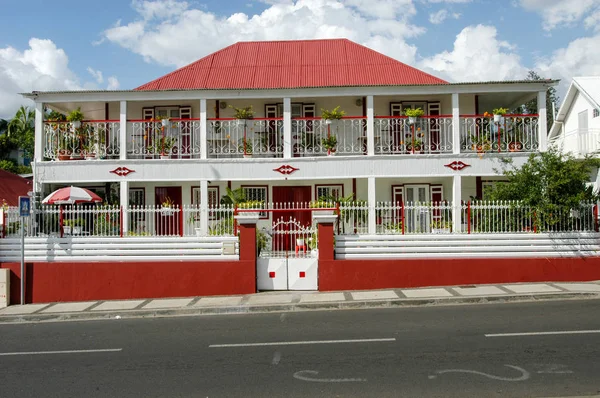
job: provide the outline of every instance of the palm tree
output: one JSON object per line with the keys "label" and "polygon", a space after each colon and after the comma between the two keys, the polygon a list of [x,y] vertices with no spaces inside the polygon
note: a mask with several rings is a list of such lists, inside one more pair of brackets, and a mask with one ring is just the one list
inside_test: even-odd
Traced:
{"label": "palm tree", "polygon": [[226,189],[227,194],[221,198],[220,203],[226,205],[236,205],[242,203],[247,202],[247,200],[244,189],[240,187],[234,190],[233,190],[228,187]]}
{"label": "palm tree", "polygon": [[29,107],[21,106],[12,119],[8,122],[7,129],[8,136],[12,136],[14,140],[18,143],[19,147],[23,150],[26,157],[30,157],[33,153],[35,136],[34,132],[35,118],[35,111],[30,109]]}

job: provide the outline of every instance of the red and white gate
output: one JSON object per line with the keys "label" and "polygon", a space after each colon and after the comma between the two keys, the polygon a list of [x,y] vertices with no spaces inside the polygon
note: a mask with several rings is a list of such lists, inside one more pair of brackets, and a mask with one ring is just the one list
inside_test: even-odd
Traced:
{"label": "red and white gate", "polygon": [[318,290],[317,228],[312,225],[304,225],[295,218],[288,218],[281,218],[273,222],[271,230],[266,232],[268,236],[267,247],[262,250],[257,261],[257,290]]}

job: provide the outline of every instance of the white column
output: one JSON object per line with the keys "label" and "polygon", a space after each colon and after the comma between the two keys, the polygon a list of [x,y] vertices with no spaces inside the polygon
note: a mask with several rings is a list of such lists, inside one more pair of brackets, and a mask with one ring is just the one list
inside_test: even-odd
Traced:
{"label": "white column", "polygon": [[547,120],[546,97],[546,91],[539,91],[537,100],[539,120],[538,119],[539,142],[539,151],[543,152],[547,151],[548,146],[547,139],[548,134],[547,127]]}
{"label": "white column", "polygon": [[458,93],[452,93],[452,134],[453,150],[453,154],[460,154],[460,120],[459,101],[459,97]]}
{"label": "white column", "polygon": [[367,155],[371,156],[375,155],[375,149],[374,126],[374,100],[372,95],[366,96],[367,105],[367,109],[366,107],[367,113],[366,130],[367,138]]}
{"label": "white column", "polygon": [[38,162],[42,161],[43,157],[44,129],[43,121],[44,111],[44,104],[36,102],[35,105],[35,114],[34,137],[35,140],[34,145],[34,161]]}
{"label": "white column", "polygon": [[208,208],[209,203],[208,190],[208,180],[200,180],[200,227],[202,236],[208,236],[208,218],[209,213]]}
{"label": "white column", "polygon": [[292,150],[292,134],[291,111],[291,98],[283,98],[283,129],[284,135],[283,139],[284,143],[284,150],[283,157],[288,159],[293,157]]}
{"label": "white column", "polygon": [[123,236],[127,236],[129,229],[129,219],[127,210],[129,203],[129,186],[128,181],[120,181],[120,205],[123,211],[122,226]]}
{"label": "white column", "polygon": [[458,175],[453,176],[452,197],[452,201],[453,205],[452,212],[453,227],[452,229],[454,233],[460,233],[462,225],[461,215],[462,207],[461,203],[462,197],[462,177]]}
{"label": "white column", "polygon": [[207,149],[208,145],[207,140],[207,132],[208,128],[207,123],[207,103],[206,99],[201,99],[200,102],[200,137],[201,159],[207,159]]}
{"label": "white column", "polygon": [[368,204],[368,234],[376,234],[376,181],[375,177],[368,177],[368,196],[367,200]]}
{"label": "white column", "polygon": [[123,160],[127,159],[127,101],[120,101],[120,127],[119,131],[120,131],[119,137],[120,147],[119,146],[120,159]]}

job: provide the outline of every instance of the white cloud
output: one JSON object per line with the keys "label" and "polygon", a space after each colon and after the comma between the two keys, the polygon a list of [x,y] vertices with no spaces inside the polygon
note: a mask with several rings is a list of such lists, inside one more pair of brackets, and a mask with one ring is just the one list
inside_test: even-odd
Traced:
{"label": "white cloud", "polygon": [[103,83],[103,81],[104,81],[102,72],[98,70],[94,70],[93,68],[89,67],[88,66],[87,70],[97,82],[99,84]]}
{"label": "white cloud", "polygon": [[427,69],[440,76],[455,81],[480,81],[518,79],[526,77],[527,69],[521,64],[520,57],[514,52],[515,46],[507,42],[498,39],[496,28],[492,26],[478,25],[464,28],[457,36],[452,51],[445,51],[431,57],[425,58],[420,62],[420,66]]}
{"label": "white cloud", "polygon": [[427,1],[430,3],[469,3],[473,0],[424,0]]}
{"label": "white cloud", "polygon": [[554,51],[551,56],[539,60],[536,64],[536,69],[540,71],[541,76],[561,79],[559,92],[564,92],[570,83],[573,76],[581,76],[600,75],[600,52],[598,52],[598,43],[600,43],[600,33],[594,36],[579,38],[570,42],[568,46]]}
{"label": "white cloud", "polygon": [[439,24],[443,22],[445,20],[450,17],[454,19],[456,19],[460,18],[461,14],[459,13],[449,13],[448,10],[444,9],[440,9],[440,10],[436,12],[429,15],[429,21],[433,24]]}
{"label": "white cloud", "polygon": [[[85,82],[81,84],[77,75],[68,66],[69,59],[64,50],[57,47],[51,40],[46,39],[30,38],[29,47],[22,52],[10,46],[0,49],[0,118],[11,118],[20,105],[33,105],[32,101],[23,98],[19,93],[35,91],[70,90],[97,88],[96,83],[102,77],[102,73],[91,68],[87,69],[94,78],[96,82]],[[109,77],[109,86],[119,82],[112,82]]]}
{"label": "white cloud", "polygon": [[584,26],[588,29],[592,28],[595,31],[600,31],[600,8],[596,9],[592,14],[585,18],[584,22]]}
{"label": "white cloud", "polygon": [[157,18],[158,1],[135,2],[135,8],[141,18],[122,25],[120,21],[103,33],[106,39],[144,57],[147,62],[154,62],[164,65],[180,67],[238,41],[307,39],[344,37],[368,46],[410,64],[414,63],[415,47],[408,44],[405,39],[421,35],[426,29],[412,24],[408,20],[417,13],[412,0],[308,0],[286,1],[271,0],[263,1],[271,6],[259,14],[250,15],[240,12],[224,17],[199,9],[191,8],[188,3],[171,0],[170,4],[178,4],[170,8],[180,13],[170,13],[167,21]]}
{"label": "white cloud", "polygon": [[108,90],[115,90],[119,89],[120,85],[120,84],[118,80],[115,76],[111,76],[107,79],[108,81],[107,91]]}
{"label": "white cloud", "polygon": [[539,13],[543,19],[543,29],[549,31],[560,26],[571,26],[573,25],[591,12],[596,12],[600,11],[600,0],[573,0],[569,1],[563,0],[519,0],[519,4],[527,10]]}

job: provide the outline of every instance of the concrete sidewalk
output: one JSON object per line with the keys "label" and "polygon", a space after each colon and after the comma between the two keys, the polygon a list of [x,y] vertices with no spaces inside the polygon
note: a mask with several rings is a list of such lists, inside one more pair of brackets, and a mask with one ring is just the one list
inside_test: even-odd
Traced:
{"label": "concrete sidewalk", "polygon": [[217,296],[159,299],[117,300],[17,305],[13,305],[0,310],[0,323],[75,320],[112,319],[167,316],[186,316],[208,314],[233,314],[262,312],[346,309],[424,305],[457,304],[579,298],[600,298],[600,281],[575,283],[537,283],[460,286],[337,292],[267,292],[236,296]]}

